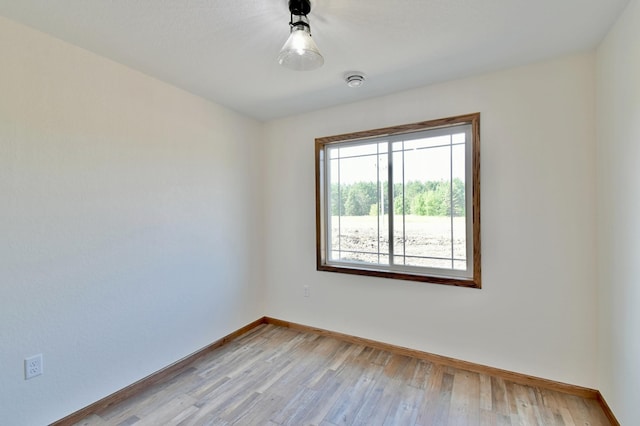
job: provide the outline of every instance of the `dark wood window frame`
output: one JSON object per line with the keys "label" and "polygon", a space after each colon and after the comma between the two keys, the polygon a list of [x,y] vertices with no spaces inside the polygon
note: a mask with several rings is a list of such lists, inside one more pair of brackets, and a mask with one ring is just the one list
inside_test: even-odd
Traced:
{"label": "dark wood window frame", "polygon": [[[317,271],[325,271],[415,281],[475,288],[481,288],[480,190],[480,113],[473,113],[464,115],[409,124],[352,133],[318,138],[315,139],[316,197],[316,235]],[[326,228],[325,211],[326,186],[324,181],[325,177],[325,149],[330,146],[347,142],[414,133],[456,126],[458,125],[470,125],[472,138],[471,143],[471,195],[466,190],[465,198],[471,197],[471,232],[466,234],[472,236],[472,252],[471,269],[466,277],[435,275],[410,271],[387,270],[376,266],[361,266],[355,263],[347,265],[342,264],[338,265],[327,262],[326,245],[327,232]],[[465,180],[470,176],[466,175]]]}

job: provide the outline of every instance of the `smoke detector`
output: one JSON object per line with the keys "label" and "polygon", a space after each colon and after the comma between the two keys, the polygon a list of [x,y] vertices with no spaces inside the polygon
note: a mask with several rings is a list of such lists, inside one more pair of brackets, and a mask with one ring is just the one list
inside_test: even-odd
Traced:
{"label": "smoke detector", "polygon": [[354,88],[355,88],[359,87],[363,85],[365,80],[365,76],[364,73],[360,72],[349,72],[345,74],[345,80],[348,86]]}

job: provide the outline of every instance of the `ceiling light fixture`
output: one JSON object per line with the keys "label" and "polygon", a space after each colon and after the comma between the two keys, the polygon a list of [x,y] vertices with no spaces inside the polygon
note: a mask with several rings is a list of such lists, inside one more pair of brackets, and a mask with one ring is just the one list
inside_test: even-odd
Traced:
{"label": "ceiling light fixture", "polygon": [[365,77],[364,73],[360,72],[350,72],[346,74],[345,75],[345,80],[348,86],[352,88],[355,88],[360,87],[364,84],[365,78]]}
{"label": "ceiling light fixture", "polygon": [[289,0],[289,9],[291,14],[290,27],[290,33],[289,37],[282,48],[278,57],[278,63],[283,66],[294,70],[303,71],[316,69],[323,65],[324,59],[320,53],[317,46],[311,37],[311,32],[309,22],[307,15],[311,10],[310,0]]}

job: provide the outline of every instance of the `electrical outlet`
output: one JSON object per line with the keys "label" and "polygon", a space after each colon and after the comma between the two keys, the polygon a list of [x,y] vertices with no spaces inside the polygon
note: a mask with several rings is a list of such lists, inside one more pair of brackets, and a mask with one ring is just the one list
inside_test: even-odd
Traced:
{"label": "electrical outlet", "polygon": [[31,357],[25,358],[24,362],[25,376],[25,380],[27,380],[40,375],[43,374],[43,359],[42,354],[38,354]]}
{"label": "electrical outlet", "polygon": [[304,288],[304,297],[309,297],[310,295],[310,290],[308,285],[305,285]]}

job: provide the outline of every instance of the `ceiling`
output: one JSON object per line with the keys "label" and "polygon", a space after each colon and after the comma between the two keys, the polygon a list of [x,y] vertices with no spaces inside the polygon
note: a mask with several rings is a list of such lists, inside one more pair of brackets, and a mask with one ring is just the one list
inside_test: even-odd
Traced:
{"label": "ceiling", "polygon": [[[629,0],[313,0],[309,17],[313,36],[325,59],[325,66],[313,71],[292,71],[278,65],[276,58],[289,33],[287,0],[0,0],[0,14],[196,94],[259,120],[268,120],[444,81],[593,49],[603,38]],[[361,88],[348,88],[344,81],[345,71],[362,70],[368,77]]]}

